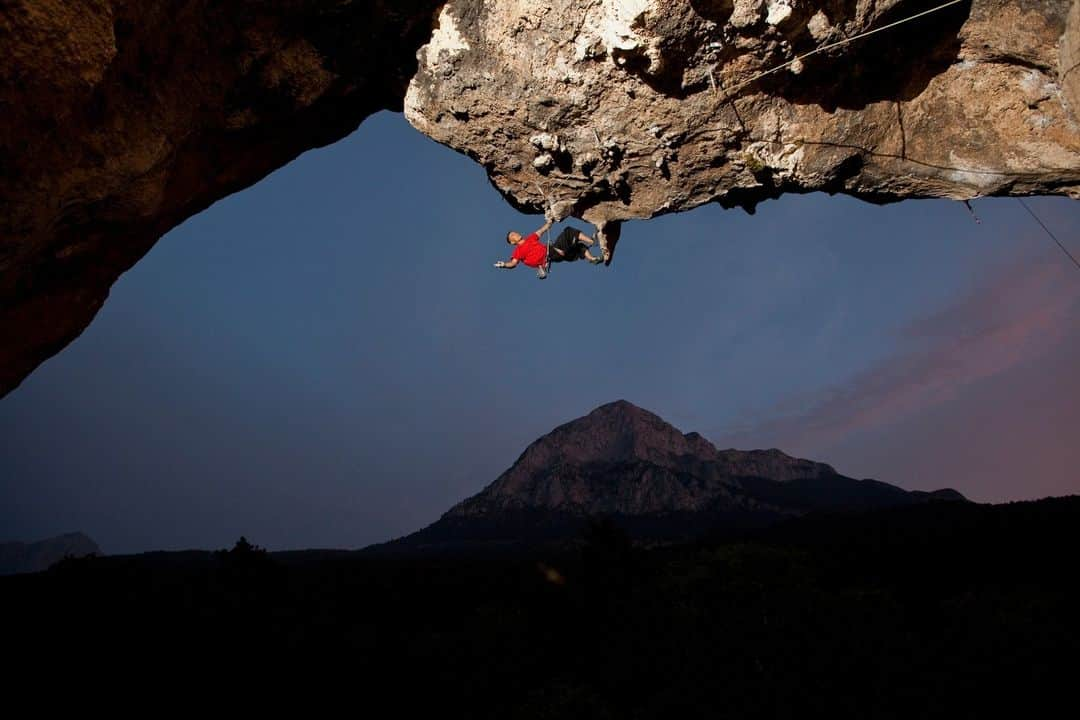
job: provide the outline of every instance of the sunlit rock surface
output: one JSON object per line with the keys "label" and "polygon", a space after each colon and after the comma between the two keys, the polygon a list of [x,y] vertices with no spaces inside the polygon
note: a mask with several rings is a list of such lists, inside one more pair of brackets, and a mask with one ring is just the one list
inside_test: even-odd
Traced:
{"label": "sunlit rock surface", "polygon": [[[788,192],[839,191],[877,202],[919,197],[973,198],[979,195],[1053,193],[1080,196],[1080,135],[1077,117],[1078,5],[1068,0],[977,0],[960,4],[813,56],[747,85],[753,76],[822,46],[888,24],[940,4],[913,0],[552,0],[548,2],[451,0],[442,11],[433,41],[420,52],[420,66],[405,100],[406,117],[422,132],[469,155],[486,168],[493,183],[516,205],[539,211],[549,198],[559,216],[572,213],[598,225],[692,208],[711,201],[751,209],[758,201]],[[537,143],[537,137],[556,137],[555,149]]]}

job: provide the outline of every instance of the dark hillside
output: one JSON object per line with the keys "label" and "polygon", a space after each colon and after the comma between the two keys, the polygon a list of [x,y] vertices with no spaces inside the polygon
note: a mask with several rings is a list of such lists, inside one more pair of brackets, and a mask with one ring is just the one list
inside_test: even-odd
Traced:
{"label": "dark hillside", "polygon": [[819,716],[863,718],[1038,716],[1037,707],[1071,697],[1080,665],[1080,582],[1074,570],[1080,522],[1080,497],[997,506],[942,502],[854,514],[812,515],[742,537],[648,550],[633,546],[622,530],[608,521],[590,524],[576,549],[546,553],[377,555],[334,552],[267,554],[245,543],[227,553],[158,554],[65,561],[48,573],[0,578],[0,592],[12,623],[4,647],[26,669],[46,666],[57,658],[106,647],[119,661],[90,671],[168,673],[175,665],[199,669],[240,662],[279,672],[316,666],[349,675],[347,685],[325,685],[322,694],[344,694],[371,708],[390,701],[398,714],[433,709],[439,718],[766,718]]}

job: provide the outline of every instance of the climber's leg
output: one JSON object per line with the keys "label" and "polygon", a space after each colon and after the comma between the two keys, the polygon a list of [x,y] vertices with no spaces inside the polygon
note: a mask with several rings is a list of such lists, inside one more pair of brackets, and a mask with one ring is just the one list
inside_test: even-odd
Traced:
{"label": "climber's leg", "polygon": [[576,251],[578,230],[567,226],[559,235],[555,241],[550,247],[549,258],[552,262],[569,262],[577,259]]}

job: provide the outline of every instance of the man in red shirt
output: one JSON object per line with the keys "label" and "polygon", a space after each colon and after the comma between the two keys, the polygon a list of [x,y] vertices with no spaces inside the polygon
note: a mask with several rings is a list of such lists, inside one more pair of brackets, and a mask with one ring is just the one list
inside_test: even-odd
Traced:
{"label": "man in red shirt", "polygon": [[595,257],[587,251],[596,241],[574,228],[568,227],[564,229],[549,249],[539,240],[540,236],[550,228],[553,222],[549,220],[538,230],[523,238],[519,232],[511,231],[507,233],[507,243],[515,246],[510,260],[496,262],[494,267],[509,269],[516,267],[521,262],[528,266],[537,268],[538,278],[546,278],[550,262],[567,262],[584,259],[593,264],[598,264],[604,260],[600,257]]}

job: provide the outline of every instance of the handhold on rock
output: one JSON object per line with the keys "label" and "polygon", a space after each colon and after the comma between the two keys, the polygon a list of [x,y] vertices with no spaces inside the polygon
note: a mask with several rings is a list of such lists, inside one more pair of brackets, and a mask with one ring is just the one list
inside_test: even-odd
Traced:
{"label": "handhold on rock", "polygon": [[603,143],[602,154],[609,167],[616,168],[620,165],[624,152],[623,148],[613,139],[608,139]]}
{"label": "handhold on rock", "polygon": [[740,29],[747,29],[757,24],[761,17],[761,12],[763,0],[735,0],[733,10],[727,22],[733,27]]}
{"label": "handhold on rock", "polygon": [[547,151],[549,153],[560,153],[565,151],[557,135],[546,133],[542,133],[532,137],[530,141],[532,145],[541,150]]}
{"label": "handhold on rock", "polygon": [[550,153],[543,153],[535,158],[533,162],[533,167],[542,172],[550,170],[555,164],[554,159]]}
{"label": "handhold on rock", "polygon": [[776,0],[768,5],[768,13],[766,19],[768,25],[776,26],[788,19],[793,12],[788,0]]}
{"label": "handhold on rock", "polygon": [[550,219],[556,222],[560,221],[570,216],[573,212],[575,204],[574,200],[563,200],[552,203],[546,215]]}
{"label": "handhold on rock", "polygon": [[594,168],[599,164],[600,160],[597,156],[592,153],[587,153],[580,158],[580,167],[583,174],[590,177]]}
{"label": "handhold on rock", "polygon": [[662,151],[658,151],[653,154],[652,158],[654,167],[665,177],[670,177],[670,170],[668,165],[670,158],[669,153]]}
{"label": "handhold on rock", "polygon": [[813,15],[808,23],[807,28],[814,40],[818,42],[821,42],[828,38],[832,30],[831,24],[828,18],[822,10],[820,10]]}

